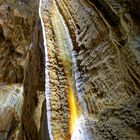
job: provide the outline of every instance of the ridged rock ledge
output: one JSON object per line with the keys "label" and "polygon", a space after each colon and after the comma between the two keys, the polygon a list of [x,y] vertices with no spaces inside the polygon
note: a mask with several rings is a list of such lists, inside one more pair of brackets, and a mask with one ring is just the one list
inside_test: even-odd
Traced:
{"label": "ridged rock ledge", "polygon": [[140,140],[140,9],[140,0],[49,0],[0,0],[0,140]]}

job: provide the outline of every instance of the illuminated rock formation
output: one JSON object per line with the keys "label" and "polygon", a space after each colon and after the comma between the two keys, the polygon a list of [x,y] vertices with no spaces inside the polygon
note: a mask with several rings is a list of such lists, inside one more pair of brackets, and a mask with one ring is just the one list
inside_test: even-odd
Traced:
{"label": "illuminated rock formation", "polygon": [[0,0],[0,140],[93,140],[140,140],[140,51],[140,11],[139,13],[140,4],[139,0],[47,0]]}
{"label": "illuminated rock formation", "polygon": [[[73,47],[69,32],[64,20],[58,9],[58,8],[54,1],[52,4],[48,3],[48,5],[50,4],[49,11],[50,11],[48,15],[41,11],[41,15],[44,28],[44,36],[46,49],[45,54],[46,52],[46,75],[48,75],[46,79],[48,83],[47,82],[46,89],[46,96],[47,108],[48,120],[50,135],[52,139],[69,139],[71,134],[72,133],[74,124],[77,118],[77,112],[78,112],[76,104],[76,91],[75,87],[74,70],[72,51]],[[44,5],[45,7],[45,3],[43,3],[41,7]],[[48,9],[44,9],[44,11],[46,10]],[[51,16],[51,18],[48,17]]]}
{"label": "illuminated rock formation", "polygon": [[[49,128],[49,132],[51,139],[70,139],[77,140],[108,139],[139,139],[140,137],[137,131],[139,131],[139,126],[132,126],[128,124],[130,118],[124,119],[118,117],[114,118],[115,109],[122,110],[118,112],[120,116],[125,116],[122,111],[126,108],[121,104],[127,104],[127,101],[132,102],[130,101],[138,97],[140,92],[139,85],[139,79],[138,79],[140,71],[139,64],[139,53],[138,48],[139,32],[133,28],[139,28],[137,18],[137,13],[132,19],[130,14],[134,13],[131,8],[132,4],[121,1],[100,1],[92,0],[94,1],[72,0],[42,0],[42,3],[40,7],[40,15],[42,19],[42,25],[44,28],[44,35],[46,52],[46,61],[47,89],[46,93],[48,118]],[[76,88],[74,96],[75,100],[71,102],[67,90],[69,87],[68,82],[72,80],[66,77],[70,76],[67,70],[72,68],[74,83]],[[109,112],[114,111],[111,114],[113,118],[110,118],[108,113],[106,114],[107,122],[103,119],[102,112]],[[134,115],[133,119],[137,123],[139,117]],[[130,130],[129,134],[124,132],[126,127]],[[72,59],[68,59],[67,52],[69,52]],[[73,63],[66,66],[66,56],[67,58],[67,62]],[[72,109],[78,110],[76,116]],[[70,102],[73,108],[69,107],[67,103]],[[62,93],[61,88],[66,87]],[[139,110],[136,104],[135,106],[136,110]],[[65,57],[62,55],[65,51]],[[114,129],[118,127],[120,129]],[[130,109],[127,113],[129,114]],[[140,111],[137,112],[139,115]],[[71,120],[73,124],[71,125]]]}

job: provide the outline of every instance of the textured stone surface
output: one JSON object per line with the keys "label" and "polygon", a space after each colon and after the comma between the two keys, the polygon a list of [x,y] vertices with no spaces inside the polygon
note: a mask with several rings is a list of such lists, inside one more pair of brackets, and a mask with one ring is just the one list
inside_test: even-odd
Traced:
{"label": "textured stone surface", "polygon": [[[41,134],[44,130],[40,127],[47,127],[42,125],[42,120],[45,109],[44,100],[45,100],[44,93],[44,85],[45,87],[44,78],[45,74],[44,73],[44,60],[43,47],[42,43],[43,41],[41,36],[42,32],[38,21],[38,7],[39,1],[35,0],[0,0],[0,140],[25,140],[38,139],[38,137],[42,137]],[[24,101],[20,99],[21,94],[19,97],[14,92],[15,88],[20,82],[25,90],[23,95]],[[20,104],[23,104],[23,109],[22,107]],[[23,112],[21,116],[21,111]],[[20,109],[20,112],[17,111]]]}
{"label": "textured stone surface", "polygon": [[95,135],[96,139],[103,139],[108,140],[117,139],[122,140],[126,139],[135,140],[139,140],[140,138],[140,133],[139,135],[140,127],[140,107],[139,109],[140,101],[140,97],[136,97],[122,104],[116,108],[112,108],[106,109],[100,114],[100,118],[98,123],[95,124]]}
{"label": "textured stone surface", "polygon": [[25,62],[31,41],[31,34],[33,30],[34,20],[36,20],[35,18],[35,14],[33,13],[33,9],[30,9],[28,5],[26,5],[23,3],[19,4],[18,2],[14,3],[15,2],[1,2],[0,0],[0,82],[18,83],[22,83],[23,82],[24,74],[24,70]]}
{"label": "textured stone surface", "polygon": [[[139,0],[47,0],[41,0],[40,10],[38,0],[0,0],[0,139],[5,140],[49,140],[61,140],[140,140],[140,96],[140,27],[140,14],[139,10],[140,4]],[[24,103],[22,100],[22,88],[18,85],[22,85],[24,90]]]}
{"label": "textured stone surface", "polygon": [[[71,139],[66,135],[72,135],[72,139],[76,140],[83,139],[89,140],[94,139],[139,139],[139,128],[132,129],[130,125],[124,125],[118,116],[117,120],[111,113],[112,116],[104,115],[109,119],[107,123],[101,120],[101,113],[108,109],[109,110],[119,109],[121,104],[123,103],[129,106],[129,104],[133,98],[140,94],[140,87],[139,89],[140,82],[139,78],[140,74],[139,43],[139,21],[138,12],[133,10],[136,5],[139,6],[139,2],[134,1],[132,2],[128,1],[106,0],[86,0],[42,0],[41,13],[43,21],[46,41],[47,53],[47,69],[48,75],[47,80],[49,89],[46,93],[47,98],[47,110],[49,113],[49,129],[51,137],[55,139]],[[76,89],[75,99],[77,109],[78,107],[78,117],[72,132],[66,131],[63,134],[63,129],[69,128],[70,124],[69,121],[63,124],[63,118],[66,116],[72,116],[69,106],[65,104],[71,99],[67,95],[67,91],[61,92],[61,87],[68,87],[68,85],[62,84],[67,82],[64,77],[62,83],[60,78],[62,73],[66,78],[69,73],[66,73],[67,69],[64,65],[59,65],[66,60],[60,54],[64,52],[60,48],[63,46],[67,47],[72,51],[70,51],[72,58],[73,67]],[[130,131],[122,137],[121,132],[125,131],[125,127]],[[73,44],[71,50],[71,46],[67,43],[68,40],[71,40]],[[123,111],[126,107],[120,109],[120,114],[122,109],[122,115],[126,116]],[[139,115],[138,111],[138,116],[134,114],[134,119],[137,120]],[[70,31],[64,33],[67,27]],[[57,109],[61,105],[61,112]],[[103,124],[105,124],[102,132],[101,128]],[[85,128],[81,125],[85,122]],[[60,27],[59,24],[62,26],[66,26],[66,28]],[[64,99],[62,98],[63,94],[66,95]],[[57,16],[59,13],[61,16]]]}
{"label": "textured stone surface", "polygon": [[45,89],[45,75],[44,56],[44,48],[43,44],[42,31],[40,23],[40,20],[39,17],[35,25],[33,34],[33,38],[30,50],[28,54],[27,62],[26,64],[24,86],[24,93],[25,91],[24,98],[25,102],[23,108],[23,113],[22,118],[23,124],[22,122],[21,136],[20,140],[27,140],[31,139],[32,140],[37,139],[35,140],[41,139],[40,133],[41,125],[42,127],[41,120],[42,120],[45,109],[43,105],[45,101],[44,93]]}
{"label": "textured stone surface", "polygon": [[[68,29],[65,24],[64,20],[62,16],[59,12],[59,10],[56,4],[53,1],[47,4],[51,6],[46,7],[45,3],[42,3],[42,10],[44,10],[44,13],[48,8],[49,10],[48,16],[41,11],[44,24],[45,28],[46,38],[47,45],[46,52],[46,75],[49,77],[46,77],[46,96],[47,108],[48,122],[50,134],[50,138],[53,139],[70,139],[70,136],[73,130],[73,126],[76,120],[77,116],[77,110],[75,104],[75,87],[74,72],[74,68],[72,64],[72,51],[73,47],[72,42],[69,35]],[[50,16],[51,18],[48,17]]]}
{"label": "textured stone surface", "polygon": [[22,108],[24,99],[23,98],[23,85],[17,84],[6,85],[4,84],[2,85],[1,83],[0,88],[0,138],[1,140],[10,139],[8,140],[16,139],[18,138],[19,130],[21,123]]}

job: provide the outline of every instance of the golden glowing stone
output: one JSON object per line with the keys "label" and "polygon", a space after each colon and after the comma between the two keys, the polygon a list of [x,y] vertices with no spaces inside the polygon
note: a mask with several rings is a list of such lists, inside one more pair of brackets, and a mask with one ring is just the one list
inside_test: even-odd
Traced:
{"label": "golden glowing stone", "polygon": [[73,132],[74,126],[78,117],[78,111],[75,99],[72,87],[69,87],[69,99],[70,113],[70,131],[71,135]]}

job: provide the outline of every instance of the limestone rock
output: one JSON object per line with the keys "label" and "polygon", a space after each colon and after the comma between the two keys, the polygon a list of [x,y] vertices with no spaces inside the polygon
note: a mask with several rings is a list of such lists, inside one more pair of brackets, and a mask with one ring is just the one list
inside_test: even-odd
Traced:
{"label": "limestone rock", "polygon": [[121,139],[139,140],[140,138],[140,133],[139,135],[140,127],[140,122],[139,124],[140,118],[140,111],[139,107],[140,101],[140,97],[136,97],[122,104],[116,108],[110,108],[105,110],[100,114],[100,118],[98,123],[95,124],[95,135],[96,139],[103,140],[101,139],[109,140],[116,139],[123,140]]}
{"label": "limestone rock", "polygon": [[0,140],[77,140],[140,140],[140,60],[140,10],[138,10],[140,6],[139,0],[47,0],[0,0]]}
{"label": "limestone rock", "polygon": [[22,108],[24,100],[23,97],[23,85],[16,84],[10,85],[0,85],[0,139],[3,140],[7,139],[11,140],[16,139],[18,138],[19,130],[21,123]]}
{"label": "limestone rock", "polygon": [[[128,100],[130,101],[140,94],[140,83],[139,76],[140,78],[139,40],[139,12],[132,10],[139,5],[138,1],[129,2],[131,1],[107,0],[60,0],[42,0],[41,11],[42,22],[44,29],[44,36],[46,48],[46,54],[47,88],[46,94],[48,117],[49,129],[50,137],[53,139],[72,139],[76,140],[83,139],[89,140],[93,139],[97,140],[110,139],[139,139],[138,130],[134,129],[129,125],[124,127],[120,118],[115,119],[112,113],[106,124],[104,118],[102,123],[105,123],[105,131],[103,128],[103,135],[100,131],[100,124],[102,127],[101,114],[106,110],[120,109],[120,104],[125,103],[129,106]],[[69,129],[71,125],[70,119],[73,113],[71,115],[71,108],[66,103],[71,101],[66,90],[69,85],[65,84],[72,80],[69,78],[58,78],[61,77],[66,77],[70,74],[67,73],[68,67],[64,67],[65,59],[61,54],[64,49],[60,50],[63,46],[70,49],[64,51],[66,56],[66,51],[68,51],[72,58],[70,62],[72,63],[72,73],[74,73],[74,81],[76,88],[76,92],[74,95],[76,103],[72,105],[79,111],[71,133]],[[130,131],[123,136],[121,132],[125,131],[125,127]],[[69,121],[63,121],[63,117],[67,117]],[[72,41],[72,46],[67,43],[70,40]],[[63,92],[60,90],[65,86]],[[61,111],[58,110],[61,106]],[[138,116],[135,116],[136,121]],[[87,122],[84,124],[81,122]]]}
{"label": "limestone rock", "polygon": [[[44,60],[43,53],[43,47],[41,37],[38,33],[38,27],[34,28],[38,18],[38,11],[39,1],[35,0],[0,0],[0,140],[17,140],[21,139],[22,140],[26,139],[26,124],[30,130],[32,132],[29,126],[35,130],[34,128],[37,128],[36,131],[37,135],[33,134],[35,138],[41,135],[40,128],[42,126],[41,122],[45,109],[43,109],[45,105],[44,104],[44,85],[45,87],[44,80],[44,65],[43,58]],[[24,119],[24,115],[28,115],[31,114],[31,123],[28,118]],[[20,94],[16,93],[16,89],[21,84],[23,89],[19,89],[19,93]],[[32,59],[32,55],[36,63],[34,66],[34,61],[30,62]],[[32,124],[32,120],[35,120],[35,127]],[[33,51],[33,48],[37,47],[36,51]],[[34,85],[35,79],[38,83]],[[32,103],[35,97],[35,104]],[[36,79],[37,75],[35,74],[38,73],[38,79]],[[32,108],[35,111],[32,114]],[[22,90],[26,91],[22,94]],[[31,110],[30,107],[30,102],[31,104]],[[27,110],[25,109],[27,106]]]}
{"label": "limestone rock", "polygon": [[[30,51],[29,51],[27,60],[26,64],[26,68],[24,72],[25,73],[24,88],[24,93],[25,91],[24,98],[25,101],[23,107],[22,122],[23,122],[21,131],[20,140],[29,140],[29,139],[33,140],[37,139],[35,140],[43,139],[44,136],[40,135],[43,133],[44,135],[44,130],[46,130],[47,125],[45,126],[43,126],[42,121],[43,121],[44,113],[46,112],[45,105],[45,97],[44,93],[45,89],[45,69],[44,48],[42,35],[42,31],[40,19],[38,18],[34,27],[33,38],[32,43],[30,47]],[[42,133],[41,131],[42,129]]]}
{"label": "limestone rock", "polygon": [[23,82],[24,74],[24,68],[28,50],[29,50],[29,46],[31,42],[31,32],[33,31],[33,27],[35,18],[35,15],[32,10],[28,6],[23,3],[20,6],[18,2],[15,3],[13,2],[0,2],[0,50],[0,82],[21,83]]}

